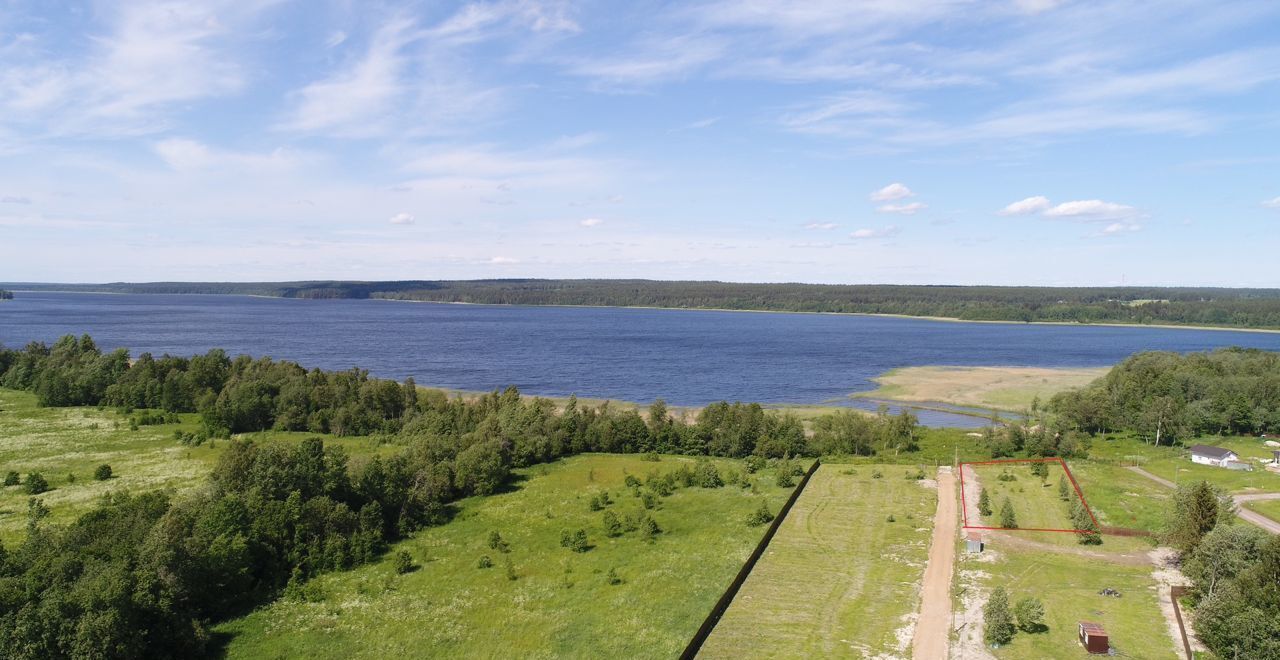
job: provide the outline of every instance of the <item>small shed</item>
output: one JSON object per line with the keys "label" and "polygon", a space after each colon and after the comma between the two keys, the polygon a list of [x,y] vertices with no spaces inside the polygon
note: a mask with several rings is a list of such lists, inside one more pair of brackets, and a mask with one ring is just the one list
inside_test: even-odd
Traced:
{"label": "small shed", "polygon": [[1102,625],[1097,623],[1081,621],[1079,624],[1079,640],[1089,654],[1108,654],[1110,650],[1108,635]]}
{"label": "small shed", "polygon": [[966,552],[973,554],[977,554],[983,552],[984,548],[984,543],[979,533],[971,532],[966,535]]}
{"label": "small shed", "polygon": [[1194,445],[1189,448],[1191,456],[1191,460],[1195,463],[1220,467],[1227,467],[1228,463],[1238,462],[1239,457],[1235,452],[1219,447],[1203,445]]}

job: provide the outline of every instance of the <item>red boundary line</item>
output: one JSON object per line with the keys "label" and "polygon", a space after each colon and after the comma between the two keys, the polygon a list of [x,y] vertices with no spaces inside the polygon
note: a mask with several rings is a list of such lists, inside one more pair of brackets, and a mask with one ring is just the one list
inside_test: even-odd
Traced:
{"label": "red boundary line", "polygon": [[993,530],[1006,531],[1032,531],[1074,533],[1080,534],[1087,533],[1097,533],[1090,530],[1074,529],[1023,528],[1012,528],[972,525],[968,525],[967,508],[964,485],[964,469],[966,465],[981,465],[1023,463],[1058,463],[1063,468],[1075,491],[1097,529],[1101,528],[1079,485],[1063,458],[1057,457],[1022,459],[1002,459],[986,461],[960,462],[959,466],[961,486],[963,529]]}

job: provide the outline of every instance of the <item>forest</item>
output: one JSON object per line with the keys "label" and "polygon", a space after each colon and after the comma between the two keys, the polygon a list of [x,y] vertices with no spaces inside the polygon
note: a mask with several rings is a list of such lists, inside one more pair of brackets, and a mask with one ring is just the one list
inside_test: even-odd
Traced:
{"label": "forest", "polygon": [[13,293],[10,291],[4,289],[0,289],[0,301],[13,299]]}
{"label": "forest", "polygon": [[90,337],[66,336],[50,346],[35,342],[19,350],[0,349],[0,386],[33,392],[42,406],[110,406],[127,413],[156,409],[156,416],[198,412],[202,425],[196,433],[177,433],[174,443],[201,443],[240,432],[269,429],[309,431],[316,434],[380,436],[397,451],[358,463],[320,437],[291,443],[230,440],[201,493],[178,501],[163,493],[117,493],[67,527],[48,524],[49,511],[37,496],[29,499],[27,538],[13,549],[0,548],[0,646],[12,658],[125,657],[196,657],[218,652],[209,625],[301,588],[315,575],[368,562],[384,552],[388,543],[429,525],[448,521],[457,498],[495,493],[508,486],[513,469],[583,452],[650,453],[780,458],[844,447],[860,453],[912,445],[917,430],[911,415],[868,417],[824,432],[820,445],[810,446],[798,418],[765,411],[760,405],[723,402],[706,407],[692,420],[676,419],[659,400],[643,416],[635,410],[522,397],[514,388],[466,399],[370,376],[362,370],[327,372],[267,358],[231,357],[219,350],[188,358],[101,351]]}
{"label": "forest", "polygon": [[1048,405],[1060,426],[1095,433],[1122,430],[1134,431],[1154,444],[1166,444],[1200,435],[1255,435],[1265,433],[1280,433],[1280,353],[1252,349],[1227,348],[1205,353],[1146,352],[1133,355],[1086,388],[1057,394]]}
{"label": "forest", "polygon": [[616,306],[834,313],[862,313],[938,317],[975,321],[1162,324],[1280,329],[1280,289],[1240,289],[1189,287],[1108,287],[1086,288],[1044,287],[873,285],[828,285],[793,283],[738,283],[697,281],[504,279],[464,281],[394,281],[374,282],[328,281],[233,283],[195,283],[27,284],[6,286],[31,290],[90,291],[128,293],[171,293],[238,294],[320,299],[355,299],[374,298],[457,303],[537,305]]}

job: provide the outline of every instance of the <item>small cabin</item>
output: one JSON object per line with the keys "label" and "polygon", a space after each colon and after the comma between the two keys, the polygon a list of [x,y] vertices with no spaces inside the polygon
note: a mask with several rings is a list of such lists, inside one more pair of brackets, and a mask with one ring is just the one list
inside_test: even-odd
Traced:
{"label": "small cabin", "polygon": [[1223,448],[1204,445],[1194,445],[1189,448],[1191,459],[1194,463],[1214,466],[1219,467],[1227,467],[1230,463],[1239,463],[1239,456],[1234,452]]}
{"label": "small cabin", "polygon": [[978,533],[970,532],[966,537],[966,552],[973,554],[983,553],[984,545],[982,538]]}
{"label": "small cabin", "polygon": [[1110,653],[1109,639],[1108,635],[1103,627],[1097,623],[1080,621],[1079,624],[1079,638],[1080,642],[1088,653],[1093,654],[1106,654]]}

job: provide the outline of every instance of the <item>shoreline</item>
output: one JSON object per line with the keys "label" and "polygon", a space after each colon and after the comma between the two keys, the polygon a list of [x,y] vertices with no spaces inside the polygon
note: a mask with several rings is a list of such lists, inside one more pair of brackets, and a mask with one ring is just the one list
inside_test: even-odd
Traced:
{"label": "shoreline", "polygon": [[869,317],[967,324],[986,324],[1020,326],[1047,326],[1123,328],[1140,328],[1254,333],[1259,334],[1280,334],[1280,328],[1257,328],[1230,326],[1129,323],[1117,322],[1095,322],[984,320],[963,319],[952,317],[863,312],[828,312],[700,307],[677,307],[622,305],[521,304],[517,303],[480,303],[456,301],[440,301],[382,297],[354,298],[292,298],[259,294],[205,293],[141,293],[98,291],[32,290],[15,290],[14,293],[47,293],[113,295],[142,295],[239,296],[256,298],[324,302],[339,300],[365,300],[424,304],[490,307],[624,309],[773,314]]}

